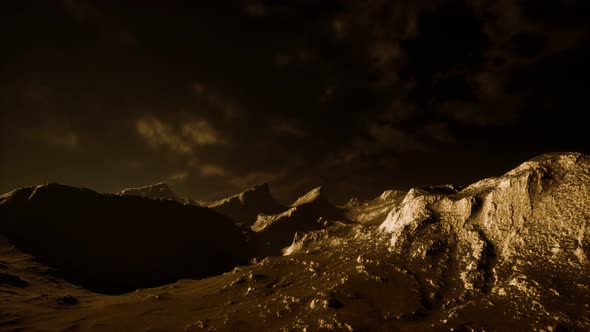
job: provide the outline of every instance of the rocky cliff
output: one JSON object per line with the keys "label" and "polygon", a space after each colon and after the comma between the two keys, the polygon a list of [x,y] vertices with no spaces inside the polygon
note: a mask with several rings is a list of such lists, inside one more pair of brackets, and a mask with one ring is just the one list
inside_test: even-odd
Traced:
{"label": "rocky cliff", "polygon": [[[391,250],[403,257],[412,271],[422,280],[427,303],[432,307],[464,309],[473,304],[470,300],[489,295],[496,304],[494,311],[502,303],[516,321],[535,319],[560,321],[569,324],[573,320],[587,320],[590,301],[590,268],[588,261],[590,250],[590,157],[577,153],[544,155],[526,162],[500,177],[485,179],[460,190],[454,187],[411,189],[400,206],[393,208],[380,227],[382,231],[389,233]],[[457,314],[450,310],[449,315]]]}

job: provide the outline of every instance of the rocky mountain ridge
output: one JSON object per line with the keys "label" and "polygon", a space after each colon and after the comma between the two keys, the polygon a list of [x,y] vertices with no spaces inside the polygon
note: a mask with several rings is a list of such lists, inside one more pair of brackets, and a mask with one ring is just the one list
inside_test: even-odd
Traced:
{"label": "rocky mountain ridge", "polygon": [[230,217],[239,223],[249,226],[254,224],[259,214],[271,214],[283,212],[286,208],[272,197],[268,183],[264,183],[259,185],[255,185],[243,192],[220,200],[208,203],[204,203],[203,206],[206,206],[220,213]]}
{"label": "rocky mountain ridge", "polygon": [[167,183],[160,182],[155,184],[140,187],[130,188],[125,189],[118,193],[120,195],[135,196],[153,199],[160,199],[176,201],[182,203],[189,204],[190,200],[186,198],[178,196],[175,194]]}
{"label": "rocky mountain ridge", "polygon": [[[552,331],[587,331],[590,327],[590,231],[590,157],[579,152],[539,155],[501,176],[482,180],[464,188],[450,185],[414,188],[407,192],[387,191],[370,201],[353,200],[341,207],[333,206],[317,187],[277,214],[260,214],[250,229],[240,227],[210,209],[136,197],[123,198],[126,206],[101,214],[85,197],[98,194],[80,189],[64,188],[71,196],[40,188],[55,197],[29,202],[35,187],[18,190],[0,197],[0,231],[15,247],[0,252],[0,286],[6,310],[0,313],[0,323],[16,328],[41,327],[39,319],[54,329],[108,330],[112,329],[177,331],[255,329],[337,330],[362,331],[387,330],[413,331],[420,330],[507,331],[537,330]],[[230,249],[229,258],[234,257],[234,270],[199,280],[183,280],[171,284],[114,297],[106,297],[45,276],[45,267],[30,268],[31,262],[20,258],[20,250],[42,256],[49,247],[35,248],[34,243],[54,243],[58,233],[67,249],[85,247],[77,240],[62,234],[80,234],[103,218],[115,220],[105,224],[113,230],[133,214],[118,216],[116,212],[128,210],[130,199],[154,215],[149,224],[161,232],[155,223],[159,217],[171,226],[162,238],[149,237],[150,232],[136,234],[139,225],[123,233],[135,240],[147,235],[149,239],[142,246],[173,238],[179,233],[203,243],[198,246],[211,257],[222,257],[214,250]],[[186,211],[188,224],[163,218],[154,207]],[[34,297],[42,291],[59,303],[75,303],[65,296],[72,293],[82,304],[70,304],[66,312],[59,306],[47,307],[46,299]],[[59,221],[70,206],[77,206],[78,213],[65,213],[66,221]],[[198,262],[207,266],[215,262],[202,256]],[[206,241],[208,237],[225,240],[221,245]],[[223,226],[211,229],[213,220],[218,220]],[[64,267],[46,260],[54,269]],[[76,257],[90,254],[82,249]],[[59,291],[49,286],[52,282],[59,286]]]}

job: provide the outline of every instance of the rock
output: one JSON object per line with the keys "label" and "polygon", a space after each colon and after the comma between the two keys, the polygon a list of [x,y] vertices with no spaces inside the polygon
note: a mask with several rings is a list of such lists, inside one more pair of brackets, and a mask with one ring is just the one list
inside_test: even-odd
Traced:
{"label": "rock", "polygon": [[58,304],[63,305],[75,305],[79,303],[79,301],[76,297],[69,295],[65,295],[67,296],[62,296],[57,298],[56,301]]}
{"label": "rock", "polygon": [[368,225],[378,225],[383,222],[383,220],[392,209],[400,204],[406,194],[404,191],[392,190],[386,190],[379,196],[371,200],[361,202],[357,200],[352,200],[344,206],[346,210],[345,214],[348,219]]}
{"label": "rock", "polygon": [[390,200],[403,198],[403,197],[405,194],[405,192],[397,190],[386,190],[377,198],[382,201],[386,201]]}
{"label": "rock", "polygon": [[18,276],[5,273],[0,273],[0,285],[13,286],[11,287],[24,288],[26,287],[30,284],[19,277]]}
{"label": "rock", "polygon": [[155,184],[141,187],[125,189],[118,194],[121,195],[125,195],[143,197],[153,199],[160,199],[176,201],[182,203],[187,203],[187,199],[178,196],[172,191],[167,183],[159,183]]}
{"label": "rock", "polygon": [[184,331],[186,332],[203,331],[201,330],[207,328],[207,324],[204,322],[200,320],[190,324],[186,327]]}
{"label": "rock", "polygon": [[[443,290],[464,302],[481,294],[494,294],[540,302],[547,289],[555,289],[560,295],[564,291],[573,298],[586,291],[582,285],[590,285],[590,271],[587,259],[590,252],[590,234],[588,217],[590,213],[590,157],[576,153],[542,155],[499,177],[482,180],[462,190],[454,187],[418,188],[410,190],[399,207],[392,209],[380,227],[382,231],[389,233],[392,251],[402,255],[418,276],[429,280],[424,291],[433,292],[437,298]],[[569,309],[543,306],[538,310],[541,314]],[[447,299],[446,305],[458,305]]]}

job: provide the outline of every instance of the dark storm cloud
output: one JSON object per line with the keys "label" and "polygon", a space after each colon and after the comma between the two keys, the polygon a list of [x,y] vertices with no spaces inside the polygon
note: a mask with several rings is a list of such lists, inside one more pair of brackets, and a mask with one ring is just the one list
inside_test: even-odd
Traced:
{"label": "dark storm cloud", "polygon": [[552,2],[520,1],[229,1],[175,1],[163,3],[120,1],[66,1],[53,3],[14,2],[7,5],[6,31],[15,31],[5,42],[2,87],[2,184],[3,191],[47,178],[108,191],[160,181],[172,182],[177,191],[197,199],[217,198],[261,182],[271,182],[273,192],[286,201],[316,185],[325,185],[329,195],[341,202],[354,193],[367,197],[389,188],[445,182],[467,182],[504,170],[521,160],[553,149],[586,150],[578,109],[587,109],[584,87],[588,74],[588,28],[581,14],[589,6],[581,1]]}
{"label": "dark storm cloud", "polygon": [[41,123],[28,127],[15,128],[15,133],[20,136],[34,143],[39,144],[72,150],[78,150],[82,148],[79,137],[79,134],[73,130],[68,122],[62,119],[56,118],[49,118]]}

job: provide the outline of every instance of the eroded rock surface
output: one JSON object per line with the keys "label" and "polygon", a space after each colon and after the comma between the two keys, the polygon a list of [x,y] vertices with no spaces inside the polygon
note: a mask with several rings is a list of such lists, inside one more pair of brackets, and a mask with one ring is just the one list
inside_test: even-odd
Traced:
{"label": "eroded rock surface", "polygon": [[346,215],[350,220],[361,223],[371,225],[377,225],[381,224],[387,215],[392,209],[400,204],[405,196],[407,192],[396,190],[386,190],[379,196],[371,200],[363,201],[355,198],[351,199],[343,208],[346,210]]}
{"label": "eroded rock surface", "polygon": [[451,188],[411,189],[400,206],[392,209],[380,228],[391,235],[390,242],[392,251],[405,257],[408,266],[425,280],[425,289],[431,307],[460,308],[471,300],[488,294],[498,302],[511,303],[507,308],[518,320],[538,319],[569,324],[573,321],[587,320],[590,300],[590,271],[587,259],[590,251],[589,217],[590,213],[590,157],[581,154],[570,153],[566,154],[549,154],[531,160],[500,177],[482,180],[462,190]]}

